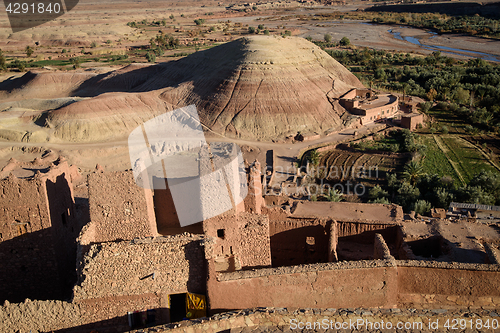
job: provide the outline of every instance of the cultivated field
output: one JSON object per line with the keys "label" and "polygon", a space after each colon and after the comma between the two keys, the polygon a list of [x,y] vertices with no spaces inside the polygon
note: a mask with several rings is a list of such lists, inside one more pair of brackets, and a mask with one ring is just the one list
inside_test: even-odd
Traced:
{"label": "cultivated field", "polygon": [[338,149],[333,149],[322,153],[318,168],[323,172],[326,176],[326,181],[341,181],[354,180],[358,183],[363,183],[364,185],[373,186],[377,184],[381,185],[385,185],[385,180],[388,173],[400,172],[408,158],[408,154],[388,153],[372,153],[358,152],[350,150]]}

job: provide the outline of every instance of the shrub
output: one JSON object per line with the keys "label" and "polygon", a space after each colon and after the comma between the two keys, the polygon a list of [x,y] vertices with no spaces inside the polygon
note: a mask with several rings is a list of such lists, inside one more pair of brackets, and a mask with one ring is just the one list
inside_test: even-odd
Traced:
{"label": "shrub", "polygon": [[431,203],[425,200],[418,200],[414,203],[412,211],[413,209],[417,214],[424,215],[430,211],[431,207]]}
{"label": "shrub", "polygon": [[328,43],[331,43],[332,39],[332,36],[329,34],[325,34],[324,37],[324,41]]}
{"label": "shrub", "polygon": [[146,55],[146,58],[148,62],[153,63],[156,61],[156,57],[155,53],[151,53],[149,51]]}
{"label": "shrub", "polygon": [[350,40],[346,37],[343,37],[340,41],[340,45],[345,46],[347,46],[351,44]]}
{"label": "shrub", "polygon": [[333,202],[338,202],[342,201],[343,194],[338,190],[336,189],[329,189],[328,193],[326,197],[328,201]]}
{"label": "shrub", "polygon": [[28,57],[32,57],[31,56],[34,52],[35,51],[31,48],[32,47],[28,45],[28,47],[27,45],[25,51]]}
{"label": "shrub", "polygon": [[257,31],[256,30],[255,27],[251,26],[248,28],[248,33],[253,34]]}

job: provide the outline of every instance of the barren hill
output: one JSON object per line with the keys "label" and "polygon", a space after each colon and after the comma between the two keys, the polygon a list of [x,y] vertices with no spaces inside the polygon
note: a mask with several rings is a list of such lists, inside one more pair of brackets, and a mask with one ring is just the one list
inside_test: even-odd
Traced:
{"label": "barren hill", "polygon": [[[342,129],[346,112],[334,99],[353,87],[361,87],[359,80],[341,65],[318,47],[302,38],[266,36],[253,36],[240,39],[196,53],[179,60],[150,66],[140,65],[131,65],[119,70],[102,74],[87,73],[76,76],[63,73],[29,73],[8,85],[17,88],[8,92],[5,88],[6,84],[0,84],[0,94],[12,101],[25,96],[23,89],[33,91],[37,82],[52,83],[46,97],[51,98],[67,96],[87,98],[77,99],[54,110],[45,110],[30,117],[36,119],[37,131],[45,131],[47,135],[28,135],[23,138],[46,138],[67,141],[97,141],[126,136],[135,127],[143,121],[175,108],[191,104],[196,104],[202,122],[213,131],[227,136],[255,140],[271,140],[300,132],[322,132]],[[54,87],[64,87],[59,94]],[[40,91],[35,97],[42,98]]]}

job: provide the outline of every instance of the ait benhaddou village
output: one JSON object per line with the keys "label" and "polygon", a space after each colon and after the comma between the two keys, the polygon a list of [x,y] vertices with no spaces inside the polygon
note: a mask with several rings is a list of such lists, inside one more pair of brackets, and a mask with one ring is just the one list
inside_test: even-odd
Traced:
{"label": "ait benhaddou village", "polygon": [[81,1],[37,2],[48,16],[30,13],[31,5],[5,1],[5,11],[0,16],[0,332],[38,333],[61,332],[171,332],[176,333],[261,332],[500,332],[500,3],[492,1],[258,1]]}

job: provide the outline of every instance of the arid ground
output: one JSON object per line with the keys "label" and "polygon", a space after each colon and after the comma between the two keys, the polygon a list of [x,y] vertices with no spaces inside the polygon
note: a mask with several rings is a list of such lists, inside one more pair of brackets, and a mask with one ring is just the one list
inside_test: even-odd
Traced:
{"label": "arid ground", "polygon": [[[500,57],[500,41],[468,36],[451,35],[433,36],[422,30],[357,21],[316,21],[308,19],[308,15],[338,11],[350,11],[367,6],[366,2],[352,3],[345,5],[312,5],[296,7],[297,3],[275,5],[259,5],[256,9],[248,8],[244,11],[229,10],[225,7],[233,4],[240,5],[244,2],[229,2],[205,1],[201,2],[123,1],[106,1],[82,0],[72,11],[51,22],[16,33],[12,33],[5,11],[0,12],[0,48],[8,60],[44,61],[67,60],[76,57],[93,57],[95,61],[83,62],[80,68],[73,69],[72,65],[45,66],[34,71],[39,72],[55,72],[67,71],[74,76],[73,80],[120,69],[124,66],[120,61],[114,61],[109,57],[128,54],[128,61],[146,63],[145,51],[151,39],[161,34],[167,34],[179,39],[181,48],[164,51],[163,55],[156,57],[156,63],[180,59],[185,55],[236,39],[248,32],[248,27],[262,25],[274,36],[289,32],[293,35],[321,39],[326,32],[338,41],[346,35],[354,46],[427,54],[431,52],[409,42],[397,39],[388,31],[399,32],[402,37],[415,37],[426,43],[454,48],[484,52]],[[0,141],[0,167],[4,166],[11,157],[20,160],[30,160],[51,150],[68,158],[70,163],[78,165],[85,172],[90,172],[98,162],[108,170],[122,170],[130,168],[125,139],[88,143],[70,142],[27,142],[22,136],[4,137]],[[240,142],[250,148],[246,149],[249,160],[258,157],[262,160],[267,149],[275,148],[280,156],[295,156],[301,149],[319,142],[341,140],[340,136],[325,137],[316,142],[295,144],[283,142],[279,144],[245,141]],[[38,86],[16,87],[15,98],[6,100],[17,102],[26,100],[69,96],[68,92],[59,94],[58,89],[64,90],[64,83],[52,86],[46,82]],[[15,108],[2,110],[3,126],[29,126],[16,120],[20,114],[25,116],[43,111],[45,107]],[[0,74],[3,90],[8,90],[9,84],[26,73],[11,70]],[[34,54],[28,58],[25,52],[26,45],[34,48]],[[194,19],[204,19],[201,25],[195,24]],[[136,27],[131,26],[128,22],[138,22]],[[462,58],[455,53],[453,57]]]}

